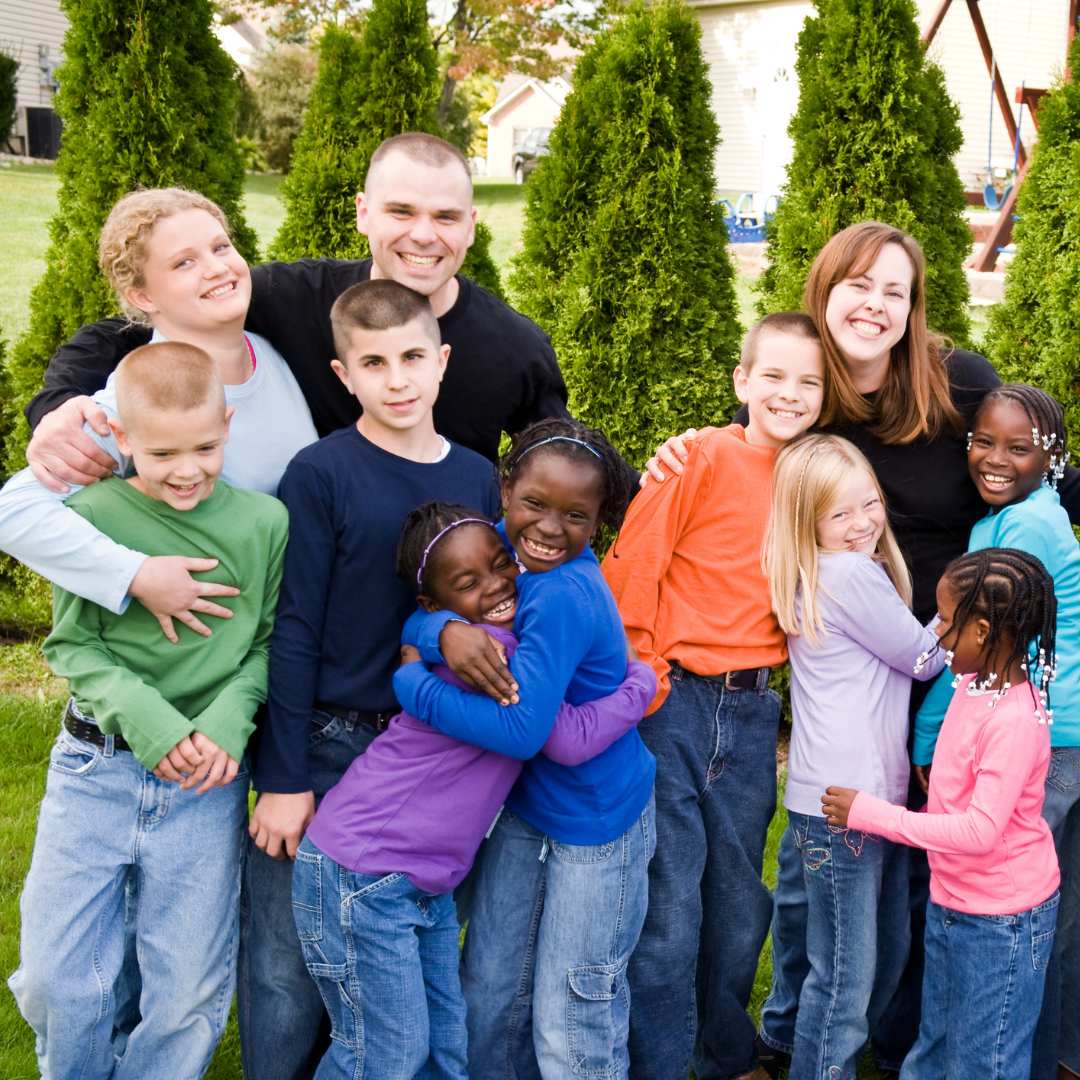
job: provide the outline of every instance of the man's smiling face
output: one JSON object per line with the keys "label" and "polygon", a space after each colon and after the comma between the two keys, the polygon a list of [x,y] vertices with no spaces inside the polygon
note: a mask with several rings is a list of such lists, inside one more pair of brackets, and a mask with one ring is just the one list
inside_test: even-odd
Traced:
{"label": "man's smiling face", "polygon": [[357,229],[368,237],[373,257],[372,277],[392,279],[430,298],[434,311],[440,316],[451,307],[457,295],[455,278],[473,241],[476,213],[472,206],[472,181],[458,161],[436,167],[412,160],[400,151],[392,151],[369,172],[364,191],[357,196]]}

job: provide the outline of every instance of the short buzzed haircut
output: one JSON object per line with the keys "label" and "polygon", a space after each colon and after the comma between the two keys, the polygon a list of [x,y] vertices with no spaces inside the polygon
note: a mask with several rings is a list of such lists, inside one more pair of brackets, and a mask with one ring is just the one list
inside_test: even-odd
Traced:
{"label": "short buzzed haircut", "polygon": [[456,163],[460,165],[472,189],[472,174],[467,160],[459,150],[445,140],[436,136],[419,132],[408,132],[391,137],[383,141],[376,149],[372,155],[364,183],[364,191],[368,188],[369,182],[376,172],[378,166],[390,153],[397,152],[403,154],[411,161],[437,168]]}
{"label": "short buzzed haircut", "polygon": [[204,350],[189,344],[173,342],[159,342],[136,348],[123,359],[116,369],[114,379],[117,409],[122,426],[127,430],[149,412],[188,411],[211,405],[219,406],[224,416],[226,404],[223,384],[216,364]]}
{"label": "short buzzed haircut", "polygon": [[343,363],[352,346],[352,334],[355,329],[382,331],[403,326],[414,320],[420,320],[426,333],[437,349],[441,344],[441,335],[438,323],[427,297],[389,278],[365,281],[352,286],[339,296],[332,307],[330,316],[337,359]]}
{"label": "short buzzed haircut", "polygon": [[740,365],[745,373],[749,373],[757,358],[758,349],[763,338],[776,334],[795,336],[820,343],[820,333],[810,316],[804,313],[795,311],[784,311],[767,315],[754,324],[746,334],[742,344]]}

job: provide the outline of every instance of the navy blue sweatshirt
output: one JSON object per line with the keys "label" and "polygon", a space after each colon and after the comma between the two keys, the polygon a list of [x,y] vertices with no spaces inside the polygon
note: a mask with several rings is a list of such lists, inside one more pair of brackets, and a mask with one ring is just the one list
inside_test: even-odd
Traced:
{"label": "navy blue sweatshirt", "polygon": [[416,605],[415,583],[401,583],[394,569],[402,522],[408,513],[428,499],[459,502],[495,519],[500,513],[499,491],[493,464],[474,452],[454,444],[440,463],[416,463],[379,449],[350,425],[300,451],[285,471],[278,494],[289,510],[290,531],[275,625],[270,645],[268,709],[258,754],[255,786],[260,792],[297,793],[312,789],[307,766],[307,746],[313,705],[316,701],[367,712],[397,712],[391,677],[398,665],[402,627]]}

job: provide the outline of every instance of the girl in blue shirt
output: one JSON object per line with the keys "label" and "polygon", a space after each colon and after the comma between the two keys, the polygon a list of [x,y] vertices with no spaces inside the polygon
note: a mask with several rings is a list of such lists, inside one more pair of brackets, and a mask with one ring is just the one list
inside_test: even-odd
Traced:
{"label": "girl in blue shirt", "polygon": [[[982,498],[991,510],[971,531],[968,551],[994,547],[1018,549],[1038,557],[1052,577],[1058,606],[1056,672],[1050,690],[1052,755],[1046,783],[1043,815],[1053,834],[1063,872],[1057,934],[1049,962],[1042,1013],[1036,1033],[1032,1077],[1056,1076],[1058,1058],[1071,1062],[1080,1060],[1080,905],[1080,879],[1065,870],[1080,863],[1080,549],[1055,488],[1068,458],[1066,429],[1062,406],[1043,390],[1024,384],[1008,384],[990,392],[983,400],[969,435],[968,470]],[[934,686],[916,717],[913,759],[925,787],[939,728],[953,693],[947,671]]]}
{"label": "girl in blue shirt", "polygon": [[[513,1075],[554,1080],[588,1075],[626,1077],[629,1002],[625,967],[639,935],[647,904],[647,865],[654,848],[652,787],[656,763],[634,729],[582,766],[564,766],[540,756],[527,762],[479,857],[460,974],[468,1008],[469,1076],[475,1080]],[[604,436],[572,420],[547,420],[533,425],[519,436],[501,465],[505,539],[523,567],[513,629],[521,642],[508,667],[513,686],[500,690],[498,661],[474,659],[489,645],[485,631],[454,621],[445,612],[415,615],[406,627],[405,642],[417,645],[426,661],[441,658],[466,681],[481,682],[496,700],[462,692],[413,663],[395,675],[395,693],[403,708],[448,735],[521,759],[537,753],[547,738],[562,699],[576,705],[610,694],[626,676],[626,641],[618,611],[588,543],[601,523],[618,529],[631,493],[625,466]]]}

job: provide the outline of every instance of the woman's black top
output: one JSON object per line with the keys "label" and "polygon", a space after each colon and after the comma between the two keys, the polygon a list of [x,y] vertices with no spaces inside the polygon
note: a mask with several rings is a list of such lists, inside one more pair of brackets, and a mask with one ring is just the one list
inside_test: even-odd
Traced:
{"label": "woman's black top", "polygon": [[[874,469],[886,498],[889,520],[913,575],[913,611],[921,621],[928,621],[936,612],[936,587],[947,563],[967,550],[971,527],[988,512],[968,473],[965,435],[955,437],[949,432],[932,439],[921,438],[904,445],[887,445],[864,425],[837,424],[820,430],[846,437],[862,451]],[[978,354],[957,349],[945,357],[952,400],[969,429],[985,393],[1001,384],[990,361]],[[1077,470],[1069,468],[1059,486],[1060,498],[1074,524],[1080,523],[1080,484]],[[747,415],[745,407],[736,415],[736,422],[746,424]]]}

